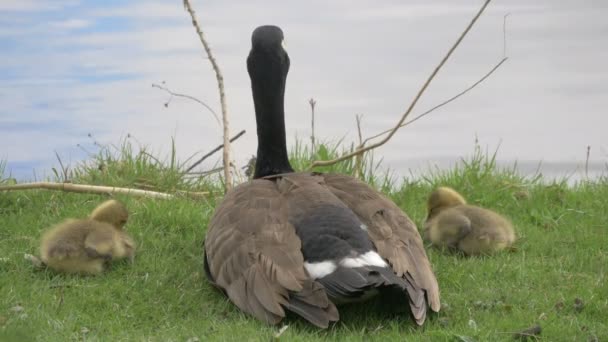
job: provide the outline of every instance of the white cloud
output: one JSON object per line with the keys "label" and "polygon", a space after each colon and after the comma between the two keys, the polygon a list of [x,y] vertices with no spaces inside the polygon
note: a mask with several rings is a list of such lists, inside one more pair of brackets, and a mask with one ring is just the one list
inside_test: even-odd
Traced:
{"label": "white cloud", "polygon": [[75,0],[55,0],[51,1],[45,0],[2,0],[0,3],[0,11],[25,11],[23,12],[31,11],[52,10],[56,10],[64,7],[74,5],[79,3],[81,1]]}
{"label": "white cloud", "polygon": [[79,19],[69,19],[67,20],[51,22],[49,25],[56,28],[69,30],[70,29],[78,29],[85,28],[91,25],[91,22],[87,20]]}
{"label": "white cloud", "polygon": [[152,19],[183,18],[187,14],[180,2],[160,2],[147,1],[143,2],[132,2],[120,7],[108,7],[98,8],[88,12],[88,14],[97,17],[126,17],[135,18],[139,20]]}

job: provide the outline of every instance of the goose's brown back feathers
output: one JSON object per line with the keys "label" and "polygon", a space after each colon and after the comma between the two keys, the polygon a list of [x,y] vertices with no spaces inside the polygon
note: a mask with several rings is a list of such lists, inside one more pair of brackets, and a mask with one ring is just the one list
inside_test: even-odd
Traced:
{"label": "goose's brown back feathers", "polygon": [[[424,322],[428,305],[434,312],[440,309],[438,286],[424,250],[421,239],[413,222],[392,202],[364,183],[349,176],[326,174],[293,173],[262,179],[257,179],[233,189],[219,206],[210,224],[205,242],[206,268],[209,279],[218,287],[242,310],[268,323],[277,324],[285,315],[285,309],[295,312],[317,326],[324,328],[332,321],[338,321],[338,311],[328,296],[326,288],[322,285],[323,279],[313,279],[307,270],[302,252],[302,242],[293,223],[303,216],[312,215],[320,207],[332,205],[349,209],[366,225],[367,232],[378,254],[390,264],[393,276],[399,277],[401,286],[406,294],[413,317],[419,325]],[[391,280],[379,275],[377,279],[378,285]]]}

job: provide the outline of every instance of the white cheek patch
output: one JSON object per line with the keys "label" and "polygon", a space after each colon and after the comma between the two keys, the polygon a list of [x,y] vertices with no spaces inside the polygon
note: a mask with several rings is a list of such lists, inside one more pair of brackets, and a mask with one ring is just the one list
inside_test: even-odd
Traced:
{"label": "white cheek patch", "polygon": [[344,267],[354,268],[366,266],[372,266],[385,267],[388,265],[381,256],[377,252],[373,251],[369,251],[356,257],[351,257],[345,258],[340,261],[340,265]]}
{"label": "white cheek patch", "polygon": [[286,51],[287,51],[286,46],[285,40],[282,40],[281,42],[282,48]]}
{"label": "white cheek patch", "polygon": [[312,263],[304,262],[304,266],[311,278],[314,279],[322,278],[330,274],[336,270],[337,266],[333,261],[324,261]]}
{"label": "white cheek patch", "polygon": [[360,227],[362,230],[367,231],[368,229],[367,225],[363,224],[361,224]]}

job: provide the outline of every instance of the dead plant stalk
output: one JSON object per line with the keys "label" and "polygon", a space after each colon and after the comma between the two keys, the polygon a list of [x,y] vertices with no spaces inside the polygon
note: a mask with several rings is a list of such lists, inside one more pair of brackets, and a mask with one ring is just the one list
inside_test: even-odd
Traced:
{"label": "dead plant stalk", "polygon": [[462,33],[430,75],[420,89],[399,121],[381,141],[371,144],[366,147],[361,146],[352,152],[335,159],[326,161],[318,160],[314,161],[308,168],[311,169],[317,166],[328,166],[351,158],[354,156],[362,154],[367,151],[374,149],[383,145],[390,140],[395,133],[403,124],[408,116],[412,111],[416,104],[430,84],[433,79],[465,37],[492,0],[486,0],[482,6]]}
{"label": "dead plant stalk", "polygon": [[183,3],[185,8],[191,16],[192,22],[216,75],[222,112],[223,132],[223,140],[224,144],[223,153],[223,157],[225,185],[225,192],[228,192],[232,187],[232,177],[230,171],[230,143],[229,126],[227,108],[225,97],[223,74],[222,74],[220,69],[205,38],[204,34],[198,23],[195,13],[191,5],[189,0],[184,0]]}
{"label": "dead plant stalk", "polygon": [[34,183],[25,183],[6,186],[0,186],[0,191],[9,191],[20,190],[37,189],[56,190],[68,192],[102,194],[123,194],[142,197],[167,199],[175,197],[170,194],[146,190],[127,188],[116,187],[79,184],[65,183],[41,182],[36,182]]}

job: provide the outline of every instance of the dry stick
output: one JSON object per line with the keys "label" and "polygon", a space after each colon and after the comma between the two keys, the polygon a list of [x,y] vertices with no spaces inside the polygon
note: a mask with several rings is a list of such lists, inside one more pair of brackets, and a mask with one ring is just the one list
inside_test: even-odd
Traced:
{"label": "dry stick", "polygon": [[[175,194],[178,195],[189,197],[195,199],[202,198],[206,198],[209,196],[210,192],[205,191],[205,192],[196,191],[180,190],[174,190]],[[154,190],[158,188],[153,185],[148,184],[135,182],[134,184],[139,190],[156,191]]]}
{"label": "dry stick", "polygon": [[588,172],[589,168],[589,165],[590,153],[591,145],[587,146],[587,150],[585,164],[585,176],[588,181],[589,178]]}
{"label": "dry stick", "polygon": [[215,72],[218,86],[222,111],[223,127],[223,138],[224,142],[223,157],[225,184],[225,192],[228,192],[232,187],[232,177],[230,171],[230,152],[229,127],[228,118],[224,87],[223,76],[209,46],[199,25],[192,7],[189,0],[184,0],[183,3],[186,9],[189,13],[191,17],[193,26],[195,27],[197,33]]}
{"label": "dry stick", "polygon": [[[477,81],[459,93],[446,100],[435,106],[415,117],[411,120],[402,124],[399,128],[404,127],[418,120],[436,110],[448,104],[469,92],[484,81],[496,71],[509,57],[504,57],[500,62],[496,64],[493,68]],[[367,138],[363,141],[363,145],[367,143],[370,140],[374,139],[391,131],[391,128],[375,135]]]}
{"label": "dry stick", "polygon": [[37,189],[58,190],[70,192],[102,194],[125,194],[146,197],[168,199],[175,197],[170,194],[152,191],[128,188],[89,185],[66,183],[40,182],[36,182],[34,183],[25,183],[7,186],[0,186],[0,191],[24,190],[31,189]]}
{"label": "dry stick", "polygon": [[[224,167],[222,166],[210,170],[199,172],[193,172],[186,175],[194,177],[196,176],[201,177],[205,177],[223,170]],[[236,168],[236,166],[232,163],[230,163],[231,167]]]}
{"label": "dry stick", "polygon": [[[156,84],[152,83],[152,87],[160,89],[165,91],[172,96],[186,98],[196,102],[200,104],[210,111],[216,120],[217,124],[221,126],[221,123],[217,114],[211,107],[204,102],[197,98],[193,96],[185,94],[177,93],[176,93],[172,91],[166,87]],[[169,103],[168,101],[166,105]]]}
{"label": "dry stick", "polygon": [[[400,127],[404,127],[412,123],[434,111],[441,107],[450,103],[468,92],[484,81],[496,71],[508,58],[506,55],[507,44],[506,41],[506,20],[510,13],[506,13],[503,18],[503,59],[498,63],[488,72],[481,78],[476,82],[461,92],[437,105],[417,116],[413,119],[401,125]],[[362,145],[361,143],[361,147],[370,140],[378,137],[391,131],[389,129],[366,139]]]}
{"label": "dry stick", "polygon": [[279,329],[277,333],[274,334],[274,338],[277,339],[279,339],[282,334],[288,329],[289,325],[284,325]]}
{"label": "dry stick", "polygon": [[[364,154],[360,153],[355,156],[355,177],[359,178],[361,174],[361,160]],[[358,133],[359,143],[359,147],[357,148],[362,148],[364,143],[363,142],[362,138],[361,121],[362,115],[357,115],[355,116],[356,120]]]}
{"label": "dry stick", "polygon": [[176,194],[194,199],[204,199],[208,198],[211,193],[209,192],[192,191],[176,190]]}
{"label": "dry stick", "polygon": [[407,110],[393,129],[389,132],[387,136],[377,143],[372,144],[367,147],[359,148],[353,152],[332,160],[326,161],[314,161],[309,167],[309,169],[318,166],[325,166],[332,165],[336,163],[350,158],[356,155],[383,145],[389,140],[390,140],[403,123],[435,76],[452,54],[481,15],[491,0],[486,0],[478,12],[442,60],[425,82],[417,94]]}
{"label": "dry stick", "polygon": [[[184,173],[187,173],[204,161],[206,159],[224,147],[224,144],[221,144],[211,151],[203,156],[186,170]],[[233,142],[240,137],[246,133],[246,130],[243,130],[229,140],[231,142]]]}
{"label": "dry stick", "polygon": [[240,182],[241,178],[242,180],[242,175],[238,167],[233,163],[230,164],[230,165],[234,174]]}
{"label": "dry stick", "polygon": [[225,167],[222,166],[209,170],[198,172],[196,172],[188,173],[187,176],[191,176],[204,177],[218,172],[223,170],[224,168]]}
{"label": "dry stick", "polygon": [[316,101],[312,97],[309,101],[309,102],[311,109],[311,151],[314,156],[315,151],[316,153],[315,146],[315,127],[314,123],[315,115],[315,109]]}

